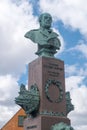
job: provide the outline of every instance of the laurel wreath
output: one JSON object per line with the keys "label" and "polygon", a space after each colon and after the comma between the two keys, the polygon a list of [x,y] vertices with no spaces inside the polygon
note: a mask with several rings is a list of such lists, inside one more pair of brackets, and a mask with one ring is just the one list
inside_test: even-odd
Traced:
{"label": "laurel wreath", "polygon": [[[51,102],[53,102],[58,103],[62,101],[63,97],[63,90],[61,84],[61,82],[56,80],[50,79],[48,79],[45,85],[45,92],[47,99]],[[49,92],[49,88],[50,88],[52,84],[56,86],[58,86],[56,87],[60,90],[59,91],[58,97],[55,101],[51,99]]]}

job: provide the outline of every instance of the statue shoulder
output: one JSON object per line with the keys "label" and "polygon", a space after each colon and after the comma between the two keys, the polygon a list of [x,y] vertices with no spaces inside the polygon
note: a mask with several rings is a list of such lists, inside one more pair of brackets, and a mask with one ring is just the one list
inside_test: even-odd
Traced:
{"label": "statue shoulder", "polygon": [[31,30],[24,34],[26,35],[23,35],[27,38],[29,38],[33,35],[38,31],[38,29],[35,29]]}
{"label": "statue shoulder", "polygon": [[55,32],[52,32],[52,35],[56,37],[60,36]]}
{"label": "statue shoulder", "polygon": [[39,29],[34,29],[29,31],[23,36],[30,39],[34,42],[35,42],[35,36]]}

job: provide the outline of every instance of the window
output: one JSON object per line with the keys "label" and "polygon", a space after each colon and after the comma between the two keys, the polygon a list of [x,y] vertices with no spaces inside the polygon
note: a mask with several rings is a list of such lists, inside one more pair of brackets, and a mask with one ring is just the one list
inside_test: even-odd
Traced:
{"label": "window", "polygon": [[26,116],[21,115],[19,116],[18,117],[18,127],[23,127],[23,122]]}

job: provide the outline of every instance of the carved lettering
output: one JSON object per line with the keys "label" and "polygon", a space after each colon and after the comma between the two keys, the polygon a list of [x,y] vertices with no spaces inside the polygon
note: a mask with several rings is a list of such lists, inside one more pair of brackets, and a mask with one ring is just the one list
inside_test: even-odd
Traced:
{"label": "carved lettering", "polygon": [[62,71],[64,69],[58,66],[60,65],[56,64],[49,63],[43,66],[46,68],[51,69],[58,70]]}
{"label": "carved lettering", "polygon": [[35,125],[31,126],[28,126],[27,129],[31,129],[36,128],[38,127]]}
{"label": "carved lettering", "polygon": [[64,69],[62,68],[57,64],[51,63],[47,63],[49,64],[44,64],[44,66],[42,67],[46,68],[49,75],[50,76],[54,77],[58,77],[60,75],[60,71],[62,71]]}
{"label": "carved lettering", "polygon": [[57,77],[59,76],[59,73],[57,72],[48,71],[48,73],[50,76]]}

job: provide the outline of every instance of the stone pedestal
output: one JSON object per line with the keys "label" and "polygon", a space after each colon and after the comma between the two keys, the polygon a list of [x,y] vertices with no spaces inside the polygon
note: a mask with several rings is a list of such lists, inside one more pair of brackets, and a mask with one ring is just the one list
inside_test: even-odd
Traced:
{"label": "stone pedestal", "polygon": [[50,130],[50,129],[52,125],[60,122],[64,122],[68,124],[70,124],[70,120],[66,118],[66,107],[65,90],[65,85],[64,68],[64,62],[58,59],[52,58],[43,57],[39,57],[39,58],[35,60],[29,64],[29,72],[28,89],[29,87],[29,90],[31,85],[36,84],[38,87],[40,94],[40,105],[38,115],[37,117],[28,119],[28,118],[25,120],[24,125],[24,130],[32,129],[37,130]]}
{"label": "stone pedestal", "polygon": [[70,124],[70,120],[68,118],[62,117],[63,118],[59,117],[51,116],[47,116],[41,115],[43,116],[39,116],[35,118],[27,119],[29,118],[25,119],[24,124],[24,130],[50,130],[52,125],[57,124],[61,122],[63,122],[69,125]]}

